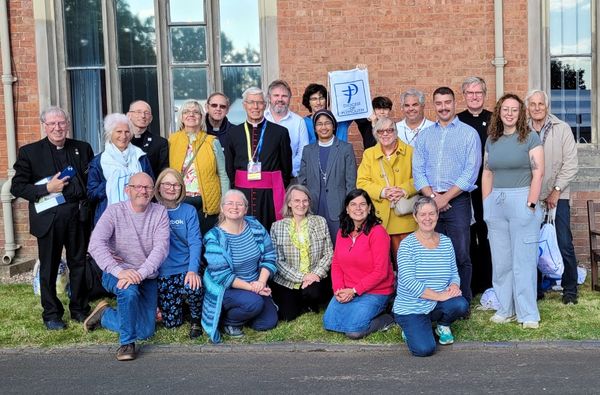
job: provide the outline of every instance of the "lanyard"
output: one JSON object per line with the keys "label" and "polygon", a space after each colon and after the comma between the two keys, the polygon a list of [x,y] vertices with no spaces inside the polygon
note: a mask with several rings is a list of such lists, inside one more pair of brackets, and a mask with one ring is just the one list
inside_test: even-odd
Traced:
{"label": "lanyard", "polygon": [[267,122],[268,121],[264,120],[258,144],[255,150],[254,155],[252,155],[251,150],[251,142],[250,133],[246,122],[244,122],[244,126],[246,135],[247,143],[248,158],[249,162],[254,162],[254,158],[258,159],[258,157],[261,153],[263,140]]}

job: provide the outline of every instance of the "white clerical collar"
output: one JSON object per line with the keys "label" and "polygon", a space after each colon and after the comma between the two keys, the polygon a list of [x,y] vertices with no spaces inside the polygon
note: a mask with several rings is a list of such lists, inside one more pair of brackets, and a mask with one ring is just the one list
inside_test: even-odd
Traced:
{"label": "white clerical collar", "polygon": [[335,136],[333,136],[329,141],[325,142],[318,141],[319,146],[324,147],[328,147],[332,146],[333,142],[334,142]]}

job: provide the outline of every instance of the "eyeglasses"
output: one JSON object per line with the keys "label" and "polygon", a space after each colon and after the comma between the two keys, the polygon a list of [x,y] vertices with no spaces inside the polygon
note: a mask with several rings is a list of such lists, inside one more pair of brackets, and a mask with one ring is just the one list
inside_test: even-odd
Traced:
{"label": "eyeglasses", "polygon": [[225,206],[241,207],[245,207],[246,206],[244,202],[237,202],[231,201],[227,201],[222,204]]}
{"label": "eyeglasses", "polygon": [[309,98],[309,102],[313,102],[324,101],[326,98],[323,96],[320,96],[316,97],[311,97]]}
{"label": "eyeglasses", "polygon": [[217,108],[224,109],[222,110],[227,109],[227,105],[224,104],[210,103],[209,104],[210,107],[215,109]]}
{"label": "eyeglasses", "polygon": [[323,127],[333,126],[333,123],[330,121],[326,121],[324,122],[318,122],[314,125],[318,128],[321,127]]}
{"label": "eyeglasses", "polygon": [[300,204],[305,205],[309,204],[309,200],[307,199],[293,199],[290,201],[294,204]]}
{"label": "eyeglasses", "polygon": [[189,115],[200,116],[201,112],[197,110],[183,110],[182,113],[184,115]]}
{"label": "eyeglasses", "polygon": [[139,185],[134,185],[130,184],[127,186],[139,192],[145,191],[148,192],[153,190],[154,188],[154,186]]}
{"label": "eyeglasses", "polygon": [[129,113],[133,113],[139,116],[143,116],[142,115],[149,117],[152,116],[152,113],[148,111],[137,110],[135,111],[129,111]]}
{"label": "eyeglasses", "polygon": [[469,97],[477,96],[478,97],[482,97],[484,96],[484,92],[482,91],[465,91],[465,95]]}
{"label": "eyeglasses", "polygon": [[504,113],[517,113],[519,112],[519,108],[517,107],[501,107],[501,111]]}
{"label": "eyeglasses", "polygon": [[245,102],[248,106],[253,107],[263,107],[267,104],[263,101],[258,101],[246,100]]}
{"label": "eyeglasses", "polygon": [[387,129],[381,129],[376,131],[377,134],[380,135],[391,134],[389,135],[396,134],[396,130],[393,128],[389,128]]}
{"label": "eyeglasses", "polygon": [[183,187],[179,184],[170,183],[166,182],[162,182],[160,185],[166,189],[172,189],[179,190]]}
{"label": "eyeglasses", "polygon": [[57,126],[61,127],[62,128],[66,127],[69,123],[68,121],[60,121],[58,122],[43,122],[45,125],[52,129],[53,129]]}

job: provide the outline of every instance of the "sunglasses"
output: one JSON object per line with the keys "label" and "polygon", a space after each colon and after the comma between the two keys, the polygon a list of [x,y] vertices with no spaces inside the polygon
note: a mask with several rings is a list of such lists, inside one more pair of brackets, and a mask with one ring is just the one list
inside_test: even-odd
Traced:
{"label": "sunglasses", "polygon": [[211,103],[208,105],[212,108],[219,108],[223,110],[227,108],[227,105],[223,104]]}

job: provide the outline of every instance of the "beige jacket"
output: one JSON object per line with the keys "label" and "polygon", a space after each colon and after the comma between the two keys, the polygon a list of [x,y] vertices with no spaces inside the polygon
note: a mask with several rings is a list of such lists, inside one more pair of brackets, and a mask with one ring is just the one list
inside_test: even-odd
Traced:
{"label": "beige jacket", "polygon": [[[578,162],[577,149],[573,133],[569,125],[551,114],[547,114],[552,126],[544,144],[544,161],[545,161],[543,182],[539,201],[545,200],[554,189],[555,185],[561,188],[560,199],[569,199],[570,184],[574,179],[578,170]],[[542,140],[544,136],[539,136]]]}

